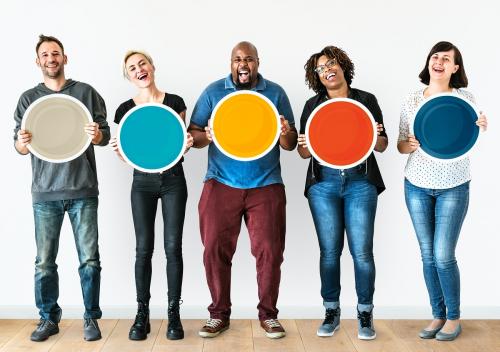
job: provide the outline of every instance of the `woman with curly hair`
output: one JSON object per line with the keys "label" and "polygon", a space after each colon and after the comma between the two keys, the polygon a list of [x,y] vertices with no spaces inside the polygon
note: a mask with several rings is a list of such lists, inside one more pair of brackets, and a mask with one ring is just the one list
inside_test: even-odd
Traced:
{"label": "woman with curly hair", "polygon": [[388,142],[383,123],[382,113],[374,94],[350,87],[354,76],[354,66],[350,58],[342,49],[332,46],[327,46],[321,51],[312,55],[305,65],[306,83],[316,94],[305,103],[301,119],[301,126],[298,142],[298,151],[301,157],[310,159],[307,175],[305,192],[314,221],[320,248],[320,261],[321,293],[326,311],[324,320],[317,331],[317,336],[331,336],[339,328],[340,318],[340,257],[343,249],[345,232],[354,263],[357,297],[358,295],[358,339],[370,340],[376,337],[373,321],[373,299],[375,276],[375,266],[373,256],[373,246],[374,224],[378,196],[385,188],[375,157],[373,153],[360,165],[342,170],[334,169],[322,164],[311,155],[306,142],[305,133],[306,124],[313,110],[322,103],[332,98],[350,98],[366,106],[376,120],[378,133],[375,150],[381,153],[386,149]]}

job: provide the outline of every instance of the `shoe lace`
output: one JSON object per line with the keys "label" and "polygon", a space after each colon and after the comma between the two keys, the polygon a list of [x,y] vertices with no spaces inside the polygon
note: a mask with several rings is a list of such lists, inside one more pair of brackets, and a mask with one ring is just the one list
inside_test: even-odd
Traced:
{"label": "shoe lace", "polygon": [[47,326],[51,324],[51,322],[50,320],[40,319],[39,323],[37,325],[37,330],[39,331],[44,330]]}
{"label": "shoe lace", "polygon": [[90,326],[94,327],[93,328],[97,329],[97,326],[95,320],[90,318],[86,318],[84,323],[84,327],[86,328]]}
{"label": "shoe lace", "polygon": [[145,312],[142,310],[138,310],[138,311],[135,318],[134,323],[135,324],[139,322],[142,322],[146,317],[146,312]]}
{"label": "shoe lace", "polygon": [[167,315],[168,315],[169,320],[174,319],[179,317],[179,306],[184,302],[181,300],[171,300],[169,303]]}
{"label": "shoe lace", "polygon": [[371,327],[371,319],[372,317],[371,312],[364,311],[362,312],[358,312],[358,319],[362,328],[367,327]]}
{"label": "shoe lace", "polygon": [[264,323],[271,328],[277,328],[281,327],[281,326],[280,322],[276,319],[267,319],[269,320],[265,320]]}
{"label": "shoe lace", "polygon": [[223,323],[221,319],[213,319],[209,318],[206,323],[205,326],[215,329],[216,328]]}
{"label": "shoe lace", "polygon": [[339,316],[339,308],[334,309],[330,308],[328,308],[326,309],[325,318],[323,324],[333,324],[335,320],[335,318]]}

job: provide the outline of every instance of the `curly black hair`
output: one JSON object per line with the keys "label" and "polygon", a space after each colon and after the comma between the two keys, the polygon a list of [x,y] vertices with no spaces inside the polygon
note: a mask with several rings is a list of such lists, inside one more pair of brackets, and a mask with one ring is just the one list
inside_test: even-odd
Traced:
{"label": "curly black hair", "polygon": [[321,93],[326,91],[326,89],[319,79],[319,75],[315,71],[318,59],[323,55],[331,59],[335,58],[343,71],[346,82],[350,87],[354,74],[354,64],[344,50],[334,46],[327,46],[319,52],[312,55],[308,60],[304,66],[305,71],[305,84],[316,93]]}

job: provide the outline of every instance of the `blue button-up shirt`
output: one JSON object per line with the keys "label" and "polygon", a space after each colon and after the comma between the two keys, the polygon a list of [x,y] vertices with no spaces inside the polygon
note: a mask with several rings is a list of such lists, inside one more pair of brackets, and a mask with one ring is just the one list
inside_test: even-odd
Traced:
{"label": "blue button-up shirt", "polygon": [[[212,178],[231,187],[245,189],[265,186],[277,183],[283,183],[281,176],[279,143],[266,155],[256,160],[248,161],[240,161],[232,159],[221,152],[214,143],[210,143],[208,153],[208,168],[205,181]],[[190,122],[203,128],[207,125],[213,110],[219,101],[227,95],[237,90],[230,74],[225,78],[212,83],[203,91],[194,108]],[[292,127],[294,124],[294,119],[289,100],[283,88],[277,84],[265,79],[259,73],[257,86],[252,89],[266,96],[276,107],[280,115],[284,116]]]}

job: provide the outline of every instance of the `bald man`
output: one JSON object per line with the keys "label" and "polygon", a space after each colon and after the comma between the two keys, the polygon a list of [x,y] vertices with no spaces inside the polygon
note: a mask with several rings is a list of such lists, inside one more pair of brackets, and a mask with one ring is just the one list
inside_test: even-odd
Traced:
{"label": "bald man", "polygon": [[[269,338],[280,338],[285,336],[285,331],[277,319],[278,311],[276,307],[278,296],[285,241],[285,210],[286,200],[280,165],[280,147],[289,151],[295,148],[297,141],[297,132],[294,126],[294,119],[288,97],[282,87],[266,79],[258,73],[259,59],[256,47],[248,42],[240,42],[233,49],[231,55],[231,72],[228,76],[209,85],[198,99],[191,118],[191,123],[188,129],[194,138],[194,147],[202,148],[208,145],[208,168],[199,205],[200,231],[204,248],[204,262],[207,281],[211,294],[212,302],[208,308],[210,317],[198,333],[202,337],[215,337],[229,328],[231,309],[230,291],[231,287],[231,263],[235,250],[243,217],[249,232],[252,254],[256,259],[259,304],[257,305],[260,324]],[[219,101],[227,95],[240,90],[253,90],[265,96],[275,105],[280,115],[281,131],[279,142],[268,154],[259,159],[251,161],[240,161],[230,158],[221,152],[212,142],[212,133],[208,125],[213,110]]]}

